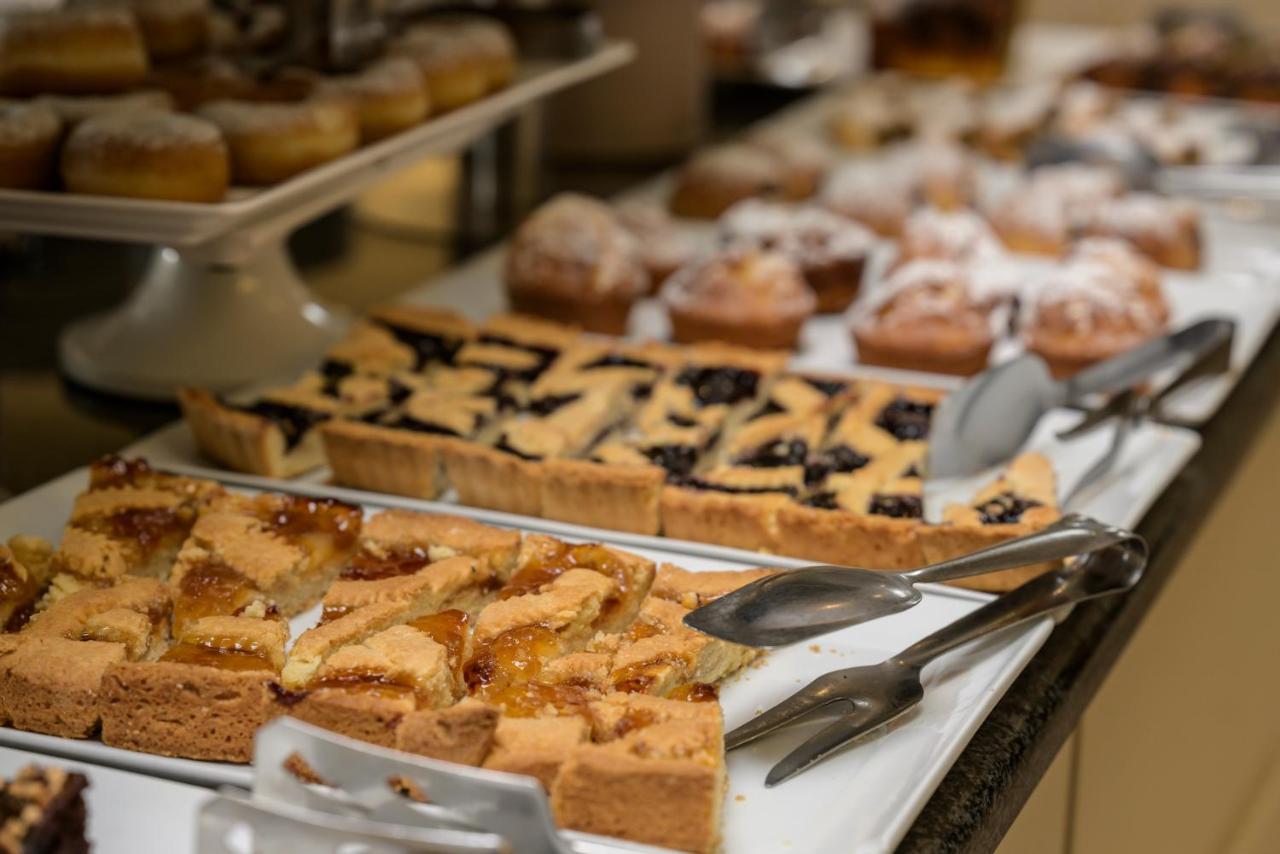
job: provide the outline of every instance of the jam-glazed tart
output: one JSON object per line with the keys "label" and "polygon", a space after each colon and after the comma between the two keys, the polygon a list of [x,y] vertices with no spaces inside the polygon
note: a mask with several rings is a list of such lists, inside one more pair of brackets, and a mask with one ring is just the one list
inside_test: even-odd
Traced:
{"label": "jam-glazed tart", "polygon": [[24,627],[35,612],[38,601],[45,590],[50,578],[49,565],[53,549],[48,542],[39,538],[19,535],[11,538],[7,544],[0,544],[0,628],[5,632],[15,632]]}
{"label": "jam-glazed tart", "polygon": [[289,632],[287,622],[278,617],[210,616],[190,621],[175,633],[173,646],[157,661],[117,664],[108,670],[103,680],[102,739],[107,745],[157,754],[223,761],[246,762],[252,757],[253,739],[258,729],[279,713],[270,687],[283,665]]}
{"label": "jam-glazed tart", "polygon": [[[980,490],[968,504],[951,504],[944,509],[943,524],[922,527],[920,537],[925,562],[933,563],[970,553],[1011,539],[1033,533],[1056,521],[1061,515],[1057,503],[1055,478],[1050,462],[1040,454],[1028,453],[1015,458],[998,478]],[[1012,589],[1028,579],[1053,568],[1057,564],[1044,563],[961,580],[955,583],[972,589],[998,591]]]}
{"label": "jam-glazed tart", "polygon": [[110,588],[90,588],[65,596],[35,618],[17,635],[8,635],[0,657],[0,715],[14,728],[70,738],[87,738],[98,728],[102,709],[101,687],[104,674],[115,664],[154,655],[163,645],[170,603],[167,585],[155,579],[129,578]]}

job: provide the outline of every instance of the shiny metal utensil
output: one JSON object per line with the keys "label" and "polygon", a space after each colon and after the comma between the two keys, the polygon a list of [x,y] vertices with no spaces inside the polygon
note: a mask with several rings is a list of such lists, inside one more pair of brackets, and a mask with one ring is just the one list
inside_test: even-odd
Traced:
{"label": "shiny metal utensil", "polygon": [[1029,353],[987,370],[944,398],[935,411],[930,428],[927,473],[930,478],[968,476],[1013,458],[1028,439],[1041,417],[1052,408],[1083,403],[1090,395],[1122,391],[1151,378],[1155,373],[1168,368],[1184,369],[1207,353],[1223,347],[1234,335],[1235,324],[1226,318],[1210,318],[1146,343],[1127,352],[1087,368],[1069,379],[1053,381],[1043,360]]}
{"label": "shiny metal utensil", "polygon": [[1219,375],[1230,370],[1230,362],[1232,341],[1229,336],[1216,347],[1202,353],[1178,378],[1155,394],[1140,394],[1134,389],[1128,389],[1114,396],[1103,406],[1089,413],[1076,424],[1058,434],[1059,439],[1070,440],[1094,429],[1110,420],[1116,420],[1112,439],[1103,455],[1094,463],[1061,500],[1060,505],[1065,508],[1070,506],[1108,473],[1119,459],[1133,429],[1149,418],[1161,418],[1164,403],[1181,389],[1207,376]]}
{"label": "shiny metal utensil", "polygon": [[1139,540],[1136,534],[1074,513],[1038,532],[950,560],[906,572],[892,572],[829,566],[817,566],[785,571],[751,583],[685,615],[685,624],[702,632],[732,642],[759,647],[790,644],[906,610],[920,602],[922,597],[915,585],[950,580],[1075,556]]}
{"label": "shiny metal utensil", "polygon": [[1128,591],[1138,582],[1146,566],[1147,546],[1140,537],[1090,554],[1055,571],[1040,575],[923,639],[880,664],[843,669],[823,675],[782,702],[726,734],[726,748],[732,751],[818,710],[840,703],[846,712],[779,761],[766,776],[765,785],[771,787],[793,777],[848,744],[865,737],[906,713],[923,699],[922,669],[936,658],[981,637],[1086,600]]}

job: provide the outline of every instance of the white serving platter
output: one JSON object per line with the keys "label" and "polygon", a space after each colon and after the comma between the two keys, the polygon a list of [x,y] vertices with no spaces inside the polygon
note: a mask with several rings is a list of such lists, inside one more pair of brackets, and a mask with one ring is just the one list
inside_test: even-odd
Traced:
{"label": "white serving platter", "polygon": [[[768,767],[804,737],[804,731],[789,731],[729,756],[730,788],[725,812],[726,852],[776,852],[790,848],[800,850],[888,851],[896,844],[981,722],[1051,632],[1053,622],[1047,618],[951,653],[925,671],[926,697],[917,712],[885,734],[837,756],[783,786],[767,791],[762,782]],[[811,679],[832,669],[872,662],[893,653],[981,606],[989,596],[949,588],[929,587],[921,605],[901,614],[826,636],[817,643],[776,651],[724,687],[721,696],[728,728],[740,724]],[[0,745],[110,766],[149,775],[205,785],[248,785],[251,773],[248,767],[168,758],[108,747],[97,741],[55,738],[0,728]],[[77,493],[87,481],[87,470],[81,469],[0,505],[0,538],[20,532],[56,537]],[[645,547],[631,549],[654,560],[675,562],[694,571],[743,567],[748,561],[716,559]],[[295,618],[294,634],[315,621],[315,612]]]}
{"label": "white serving platter", "polygon": [[212,797],[210,790],[155,777],[82,762],[58,759],[25,750],[0,746],[0,777],[10,778],[27,765],[53,766],[87,775],[89,786],[84,795],[87,811],[87,838],[96,854],[186,854],[195,850],[195,831],[198,812],[203,803]]}
{"label": "white serving platter", "polygon": [[28,234],[47,234],[184,247],[201,244],[234,230],[268,223],[282,234],[349,199],[374,180],[429,155],[455,151],[535,101],[624,65],[635,55],[632,44],[612,41],[586,57],[570,60],[523,60],[513,84],[476,102],[427,121],[420,126],[359,149],[343,157],[266,189],[234,188],[227,200],[214,204],[143,200],[36,191],[0,190],[0,228]]}

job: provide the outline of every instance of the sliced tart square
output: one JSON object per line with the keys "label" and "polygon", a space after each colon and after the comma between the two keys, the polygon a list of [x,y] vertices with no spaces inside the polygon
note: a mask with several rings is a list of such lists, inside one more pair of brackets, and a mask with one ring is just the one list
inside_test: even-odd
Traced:
{"label": "sliced tart square", "polygon": [[[980,550],[1010,539],[1031,534],[1058,520],[1061,514],[1057,504],[1055,479],[1051,463],[1040,454],[1028,453],[1015,458],[998,478],[981,489],[968,504],[955,504],[945,507],[943,524],[922,527],[919,534],[925,563],[935,563]],[[1028,579],[1056,567],[1058,562],[1050,562],[959,580],[955,584],[973,589],[997,592],[1013,589]]]}

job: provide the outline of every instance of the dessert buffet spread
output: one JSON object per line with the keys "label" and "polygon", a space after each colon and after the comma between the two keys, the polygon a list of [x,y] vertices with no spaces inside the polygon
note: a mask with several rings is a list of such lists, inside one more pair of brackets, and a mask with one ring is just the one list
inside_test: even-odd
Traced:
{"label": "dessert buffet spread", "polygon": [[331,74],[264,61],[265,53],[281,46],[287,35],[279,8],[259,5],[235,20],[210,10],[202,0],[160,4],[139,1],[121,6],[7,13],[0,20],[0,95],[7,96],[0,104],[0,189],[63,190],[73,193],[205,203],[222,201],[231,185],[260,187],[275,184],[365,145],[414,127],[431,117],[467,104],[507,85],[515,73],[516,45],[502,24],[484,15],[435,17],[409,24],[390,41],[385,55],[349,73]]}
{"label": "dessert buffet spread", "polygon": [[51,766],[28,765],[18,770],[12,777],[0,780],[0,851],[39,854],[86,854],[91,849],[85,835],[87,814],[85,796],[89,783],[86,775]]}
{"label": "dessert buffet spread", "polygon": [[[395,306],[376,311],[331,352],[321,368],[290,387],[264,391],[253,400],[233,401],[191,388],[181,395],[185,417],[202,451],[225,466],[271,477],[290,477],[328,462],[338,483],[367,490],[432,499],[451,486],[463,504],[611,529],[727,545],[822,561],[878,568],[911,568],[1035,530],[1057,518],[1055,478],[1048,460],[1031,453],[1015,460],[1004,475],[966,502],[947,509],[942,524],[924,524],[921,468],[937,390],[783,371],[786,354],[707,344],[684,347],[586,337],[571,327],[514,315],[497,316],[477,327],[444,310]],[[985,589],[1008,589],[1026,575],[1011,571],[971,580]]]}
{"label": "dessert buffet spread", "polygon": [[[6,581],[0,659],[0,713],[13,728],[70,738],[98,737],[109,746],[170,756],[247,763],[256,729],[275,716],[288,715],[358,739],[441,759],[531,775],[546,785],[557,820],[565,827],[693,851],[715,849],[726,780],[717,684],[755,659],[757,652],[686,629],[681,619],[691,609],[771,571],[689,572],[597,544],[573,545],[548,537],[493,528],[462,518],[390,510],[365,517],[360,508],[334,501],[267,493],[251,496],[227,492],[215,483],[152,470],[144,461],[111,458],[94,465],[57,548],[33,537],[14,536],[0,551]],[[289,619],[320,602],[320,621],[290,643]]]}

